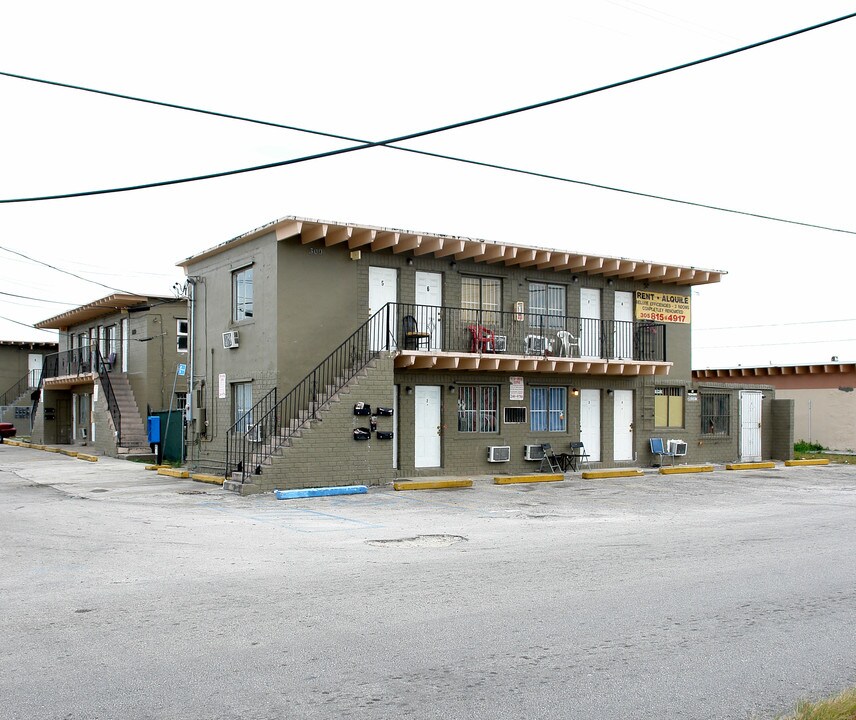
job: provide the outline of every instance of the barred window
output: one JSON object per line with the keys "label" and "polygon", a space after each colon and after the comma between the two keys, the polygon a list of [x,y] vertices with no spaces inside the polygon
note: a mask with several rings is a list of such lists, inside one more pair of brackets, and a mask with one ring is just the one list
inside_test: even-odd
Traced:
{"label": "barred window", "polygon": [[655,387],[654,392],[655,398],[655,427],[662,428],[682,428],[684,424],[683,411],[683,387]]}
{"label": "barred window", "polygon": [[567,424],[566,419],[567,397],[567,387],[535,387],[530,389],[530,402],[531,406],[530,419],[530,429],[534,432],[566,432]]}
{"label": "barred window", "polygon": [[731,398],[729,393],[702,393],[701,398],[701,434],[726,436],[730,435],[730,418]]}
{"label": "barred window", "polygon": [[499,388],[495,386],[459,386],[458,391],[458,432],[498,433],[498,408]]}

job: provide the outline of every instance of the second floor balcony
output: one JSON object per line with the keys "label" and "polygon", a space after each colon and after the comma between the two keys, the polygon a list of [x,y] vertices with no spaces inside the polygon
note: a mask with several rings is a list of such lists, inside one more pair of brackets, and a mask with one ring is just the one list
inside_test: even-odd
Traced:
{"label": "second floor balcony", "polygon": [[621,375],[667,375],[671,366],[666,357],[666,325],[644,321],[621,321],[574,317],[554,314],[445,307],[398,303],[388,305],[385,312],[378,313],[378,321],[373,330],[373,343],[377,349],[396,351],[395,367],[401,369],[482,370],[610,374]]}

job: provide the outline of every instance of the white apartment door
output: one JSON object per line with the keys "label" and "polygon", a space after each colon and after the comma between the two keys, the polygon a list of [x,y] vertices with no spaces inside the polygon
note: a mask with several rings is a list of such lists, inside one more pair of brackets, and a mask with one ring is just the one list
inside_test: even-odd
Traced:
{"label": "white apartment door", "polygon": [[43,361],[43,355],[35,353],[30,353],[28,356],[28,386],[31,388],[37,387],[41,376]]}
{"label": "white apartment door", "polygon": [[123,373],[128,373],[128,360],[130,344],[130,340],[129,319],[124,317],[121,321],[121,369]]}
{"label": "white apartment door", "polygon": [[740,424],[741,432],[740,437],[741,461],[758,461],[762,459],[761,437],[762,415],[762,393],[758,391],[740,391]]}
{"label": "white apartment door", "polygon": [[594,288],[581,288],[580,349],[581,357],[601,357],[601,344],[600,340],[601,330],[601,290]]}
{"label": "white apartment door", "polygon": [[613,350],[612,357],[625,360],[633,360],[633,344],[634,298],[633,293],[625,291],[615,291],[614,296],[614,316],[615,324],[613,334]]}
{"label": "white apartment door", "polygon": [[584,443],[586,453],[590,456],[588,461],[599,462],[601,458],[601,413],[600,390],[594,389],[582,389],[580,396],[580,441]]}
{"label": "white apartment door", "polygon": [[614,412],[614,461],[628,461],[633,459],[633,390],[613,390]]}
{"label": "white apartment door", "polygon": [[440,386],[417,386],[414,393],[415,409],[415,455],[414,464],[416,468],[427,467],[440,467],[441,461],[441,417],[440,413],[441,391]]}
{"label": "white apartment door", "polygon": [[[371,266],[369,270],[369,317],[373,316],[387,304],[397,302],[397,270]],[[397,326],[398,322],[396,308],[392,305],[388,314],[381,314],[370,330],[371,350],[396,349]]]}
{"label": "white apartment door", "polygon": [[428,332],[430,336],[430,350],[442,350],[442,274],[430,272],[416,271],[415,276],[415,301],[417,306],[414,313],[420,332]]}

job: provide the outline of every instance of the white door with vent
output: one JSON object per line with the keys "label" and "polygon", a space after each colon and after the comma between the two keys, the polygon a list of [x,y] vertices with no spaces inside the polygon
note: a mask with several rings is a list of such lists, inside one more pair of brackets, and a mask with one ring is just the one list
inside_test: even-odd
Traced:
{"label": "white door with vent", "polygon": [[628,461],[633,460],[633,390],[613,390],[614,412],[614,461]]}
{"label": "white door with vent", "polygon": [[582,357],[601,357],[601,290],[594,288],[581,288],[580,353]]}
{"label": "white door with vent", "polygon": [[601,458],[601,415],[600,390],[594,389],[582,389],[580,395],[580,441],[584,443],[586,453],[591,457],[587,459],[591,462],[599,462]]}
{"label": "white door with vent", "polygon": [[612,357],[618,359],[633,360],[633,332],[634,310],[634,294],[626,291],[615,291],[614,296],[614,316],[615,324],[613,332],[613,340]]}
{"label": "white door with vent", "polygon": [[[373,316],[387,304],[397,302],[397,270],[392,268],[373,267],[369,267],[369,317]],[[388,317],[380,316],[372,327],[370,341],[372,350],[393,349],[397,347],[396,339],[398,334],[397,327],[398,320],[395,306],[391,306]]]}
{"label": "white door with vent", "polygon": [[761,432],[762,424],[762,393],[758,391],[740,391],[740,442],[741,454],[740,459],[744,461],[760,461],[762,457]]}
{"label": "white door with vent", "polygon": [[443,275],[439,273],[416,271],[415,276],[415,300],[417,307],[414,314],[420,332],[428,332],[430,336],[430,350],[442,350],[442,283]]}
{"label": "white door with vent", "polygon": [[414,390],[415,414],[415,455],[414,464],[416,468],[440,467],[441,461],[441,415],[440,411],[441,395],[441,386],[416,386]]}

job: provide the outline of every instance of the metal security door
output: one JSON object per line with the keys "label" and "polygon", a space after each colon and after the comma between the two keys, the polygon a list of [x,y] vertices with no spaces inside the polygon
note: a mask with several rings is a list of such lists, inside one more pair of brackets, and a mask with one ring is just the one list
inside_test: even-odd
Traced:
{"label": "metal security door", "polygon": [[614,461],[628,461],[633,459],[633,390],[613,390],[614,414]]}
{"label": "metal security door", "polygon": [[633,322],[634,318],[633,303],[634,298],[633,293],[624,291],[615,291],[614,296],[614,318],[613,345],[611,357],[618,359],[633,360]]}
{"label": "metal security door", "polygon": [[599,289],[593,288],[581,288],[580,352],[582,357],[601,357],[601,293]]}
{"label": "metal security door", "polygon": [[762,393],[757,391],[740,391],[740,423],[741,431],[740,438],[741,460],[748,461],[760,461],[762,457],[761,437],[762,417]]}
{"label": "metal security door", "polygon": [[441,463],[441,421],[440,408],[441,388],[437,386],[416,386],[414,395],[415,407],[415,450],[414,463],[415,467],[439,467]]}
{"label": "metal security door", "polygon": [[[397,273],[396,269],[376,267],[371,266],[369,270],[369,318],[384,307],[388,303],[397,303]],[[388,344],[390,349],[396,349],[397,327],[398,320],[396,309],[392,304],[388,317],[380,317],[377,324],[372,327],[370,341],[372,350],[386,349]]]}
{"label": "metal security door", "polygon": [[415,276],[416,287],[415,298],[417,306],[415,314],[419,331],[430,333],[430,350],[442,350],[442,319],[441,314],[442,302],[442,274],[438,273],[416,271]]}
{"label": "metal security door", "polygon": [[580,396],[580,441],[584,443],[586,453],[590,456],[588,461],[599,462],[601,458],[601,415],[600,390],[594,389],[582,389]]}

